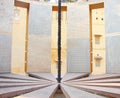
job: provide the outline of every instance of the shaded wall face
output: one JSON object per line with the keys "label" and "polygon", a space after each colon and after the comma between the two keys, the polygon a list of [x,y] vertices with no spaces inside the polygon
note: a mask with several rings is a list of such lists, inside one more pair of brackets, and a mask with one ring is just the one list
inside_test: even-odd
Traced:
{"label": "shaded wall face", "polygon": [[118,0],[106,0],[105,3],[105,12],[106,20],[105,18],[106,22],[106,33],[111,33],[120,32],[120,27],[119,29],[120,25],[120,12],[119,14],[120,10],[120,1]]}
{"label": "shaded wall face", "polygon": [[29,23],[28,46],[28,67],[27,71],[30,72],[50,72],[51,70],[50,65],[51,67],[51,24],[52,14],[52,10],[50,5],[39,5],[31,4],[30,6],[30,10]]}
{"label": "shaded wall face", "polygon": [[0,0],[0,72],[10,72],[11,60],[11,45],[12,43],[11,44],[12,37],[11,39],[12,26],[13,10],[14,4],[14,0]]}
{"label": "shaded wall face", "polygon": [[107,60],[107,73],[120,73],[120,43],[119,45],[120,39],[120,0],[106,0],[105,3],[105,15],[106,31],[106,44]]}
{"label": "shaded wall face", "polygon": [[68,23],[67,26],[67,71],[70,72],[89,72],[90,70],[90,61],[89,57],[90,59],[89,50],[90,50],[89,47],[90,47],[89,44],[89,8],[87,5],[75,6],[71,6],[73,5],[69,6],[68,5],[67,18]]}

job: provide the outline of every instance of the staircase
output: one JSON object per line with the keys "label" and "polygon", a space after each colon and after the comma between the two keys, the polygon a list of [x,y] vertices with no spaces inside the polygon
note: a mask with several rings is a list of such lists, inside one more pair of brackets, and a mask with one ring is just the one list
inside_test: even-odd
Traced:
{"label": "staircase", "polygon": [[[67,98],[109,98],[120,98],[120,74],[112,74],[94,75],[89,75],[89,73],[67,73],[63,78],[61,82],[62,83],[57,83],[57,81],[51,73],[28,73],[28,76],[19,75],[10,73],[6,73],[4,74],[0,74],[0,98],[62,98],[60,97],[54,96],[55,94],[58,90],[62,92],[65,96]],[[59,93],[58,95],[60,95]]]}

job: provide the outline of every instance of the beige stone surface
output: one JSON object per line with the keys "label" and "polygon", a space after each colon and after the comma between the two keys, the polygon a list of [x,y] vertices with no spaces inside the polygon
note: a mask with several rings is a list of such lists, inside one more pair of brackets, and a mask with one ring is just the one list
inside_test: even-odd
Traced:
{"label": "beige stone surface", "polygon": [[[27,13],[27,9],[18,7],[17,8],[19,10],[19,14],[18,18],[16,17],[14,17],[13,24],[12,39],[12,55],[11,64],[12,70],[10,70],[14,73],[23,74],[25,73],[25,49],[26,43],[25,45],[26,39],[26,23]],[[16,7],[14,8],[15,10],[16,8]]]}
{"label": "beige stone surface", "polygon": [[[57,42],[58,38],[58,24],[57,26],[58,18],[57,19],[58,15],[57,16],[58,12],[57,11],[53,11],[52,14],[52,32],[51,43],[52,41],[51,50],[51,73],[54,73],[52,74],[57,75],[58,67],[58,57],[57,53],[58,49],[57,46],[58,48],[57,44],[58,40]],[[66,16],[67,18],[67,13],[66,11],[62,11],[62,18],[61,23],[62,27],[60,28],[62,28],[61,33],[61,39],[62,37],[61,46],[61,72],[63,76],[66,72],[67,68],[66,59],[67,61],[66,54],[67,56],[66,52],[66,49],[67,45],[66,47],[67,41],[66,37],[67,39],[67,23]]]}
{"label": "beige stone surface", "polygon": [[106,73],[106,60],[105,45],[105,25],[104,21],[105,23],[104,18],[104,8],[100,8],[98,9],[93,9],[92,12],[92,39],[93,37],[92,42],[93,46],[92,47],[92,51],[93,49],[92,54],[93,54],[92,57],[93,61],[92,62],[92,74],[102,74]]}

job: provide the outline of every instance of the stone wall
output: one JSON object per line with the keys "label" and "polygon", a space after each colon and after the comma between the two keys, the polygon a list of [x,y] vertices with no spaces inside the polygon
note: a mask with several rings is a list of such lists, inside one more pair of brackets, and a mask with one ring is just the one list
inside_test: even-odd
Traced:
{"label": "stone wall", "polygon": [[52,19],[51,21],[52,15],[52,9],[51,9],[52,7],[48,5],[44,5],[38,4],[40,5],[35,4],[31,4],[30,7],[29,25],[28,48],[28,67],[27,71],[30,72],[50,72],[51,70],[51,40],[51,23]]}
{"label": "stone wall", "polygon": [[107,73],[120,73],[120,43],[119,45],[120,39],[120,12],[119,14],[120,10],[120,1],[118,0],[106,0],[105,3],[105,20],[106,28],[105,26],[106,30],[106,46],[107,58],[106,56],[107,62]]}
{"label": "stone wall", "polygon": [[89,44],[89,9],[88,5],[74,6],[76,5],[70,5],[68,6],[68,10],[67,14],[68,12],[67,19],[68,22],[67,27],[67,71],[70,72],[89,72],[90,70],[90,63],[89,65],[90,60],[89,57],[90,59],[89,50],[90,50],[89,47],[90,47]]}
{"label": "stone wall", "polygon": [[10,72],[11,68],[10,65],[11,67],[11,48],[12,42],[11,44],[12,36],[12,23],[13,19],[11,18],[13,18],[13,14],[14,0],[0,0],[0,73],[5,72]]}

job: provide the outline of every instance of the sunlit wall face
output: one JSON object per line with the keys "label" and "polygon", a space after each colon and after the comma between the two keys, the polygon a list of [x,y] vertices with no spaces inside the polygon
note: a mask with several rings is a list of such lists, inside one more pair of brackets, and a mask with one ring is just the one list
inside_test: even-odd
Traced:
{"label": "sunlit wall face", "polygon": [[91,27],[92,33],[91,31],[92,35],[91,33],[92,37],[91,35],[92,39],[91,37],[92,41],[92,48],[91,46],[92,50],[92,59],[91,63],[92,61],[92,67],[91,65],[92,69],[92,74],[102,74],[106,73],[106,57],[105,53],[106,55],[105,50],[105,23],[104,19],[105,21],[104,14],[104,7],[103,9],[101,4],[101,8],[95,8],[95,5],[93,10],[92,8],[91,15],[91,23],[92,21]]}
{"label": "sunlit wall face", "polygon": [[26,40],[26,35],[27,31],[26,33],[27,25],[27,10],[26,8],[18,7],[14,7],[14,18],[13,23],[12,38],[12,54],[11,65],[11,69],[12,73],[25,74],[25,52],[26,42],[25,44]]}

